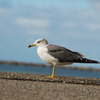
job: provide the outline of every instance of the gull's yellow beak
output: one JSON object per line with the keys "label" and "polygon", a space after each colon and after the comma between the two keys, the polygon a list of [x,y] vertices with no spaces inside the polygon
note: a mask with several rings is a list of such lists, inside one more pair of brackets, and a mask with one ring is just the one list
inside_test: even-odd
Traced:
{"label": "gull's yellow beak", "polygon": [[36,45],[34,44],[30,44],[28,47],[28,48]]}

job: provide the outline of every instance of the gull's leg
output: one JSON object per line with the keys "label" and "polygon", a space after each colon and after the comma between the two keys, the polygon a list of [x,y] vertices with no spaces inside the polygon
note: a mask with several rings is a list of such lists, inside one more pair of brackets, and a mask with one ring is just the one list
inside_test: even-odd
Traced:
{"label": "gull's leg", "polygon": [[56,66],[53,66],[52,73],[52,75],[50,76],[45,76],[49,78],[54,78],[55,74],[55,72]]}

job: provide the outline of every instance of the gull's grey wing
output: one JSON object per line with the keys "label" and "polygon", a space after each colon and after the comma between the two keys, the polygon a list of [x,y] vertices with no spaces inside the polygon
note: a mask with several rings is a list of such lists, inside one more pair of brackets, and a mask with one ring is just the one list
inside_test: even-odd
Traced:
{"label": "gull's grey wing", "polygon": [[59,46],[55,45],[48,44],[50,45],[47,46],[48,52],[49,54],[53,56],[59,60],[59,62],[63,63],[64,62],[70,62],[83,63],[100,63],[97,61],[88,59],[84,58],[85,57],[81,54],[77,52],[74,52],[64,47]]}

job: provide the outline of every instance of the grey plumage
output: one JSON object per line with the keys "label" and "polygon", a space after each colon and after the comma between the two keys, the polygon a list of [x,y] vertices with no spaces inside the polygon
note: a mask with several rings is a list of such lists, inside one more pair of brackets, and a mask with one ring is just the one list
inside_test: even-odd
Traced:
{"label": "grey plumage", "polygon": [[93,60],[85,58],[83,55],[77,52],[72,51],[64,47],[59,46],[55,45],[51,45],[50,43],[47,47],[48,51],[49,54],[53,56],[59,60],[59,62],[63,63],[64,62],[68,62],[81,63],[100,63],[100,62]]}

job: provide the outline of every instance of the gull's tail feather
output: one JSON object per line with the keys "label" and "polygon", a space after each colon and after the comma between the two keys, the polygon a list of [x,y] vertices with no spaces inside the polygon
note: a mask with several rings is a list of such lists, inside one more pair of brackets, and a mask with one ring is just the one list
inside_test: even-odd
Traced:
{"label": "gull's tail feather", "polygon": [[100,64],[100,62],[98,61],[85,58],[78,60],[76,60],[76,63],[96,63]]}

